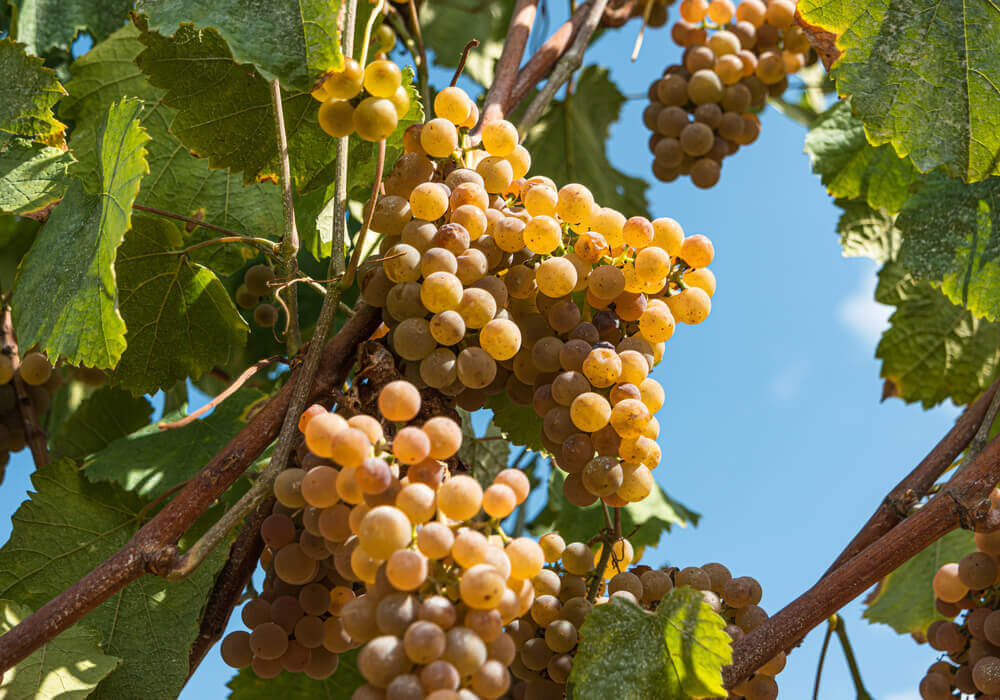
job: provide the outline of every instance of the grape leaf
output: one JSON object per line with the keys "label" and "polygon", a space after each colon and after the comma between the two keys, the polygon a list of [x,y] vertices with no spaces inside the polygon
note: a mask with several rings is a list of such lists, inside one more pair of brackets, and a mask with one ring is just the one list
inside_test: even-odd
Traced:
{"label": "grape leaf", "polygon": [[[498,473],[506,468],[510,454],[510,443],[502,439],[501,430],[491,421],[488,425],[483,436],[476,435],[469,412],[459,409],[463,438],[458,455],[459,460],[471,468],[471,475],[485,488],[491,484]],[[480,440],[479,438],[495,438]]]}
{"label": "grape leaf", "polygon": [[917,280],[898,263],[890,263],[881,269],[875,296],[876,301],[897,307],[890,317],[890,328],[883,334],[876,351],[876,357],[882,360],[881,376],[894,384],[900,397],[908,402],[921,401],[927,409],[949,398],[959,405],[970,402],[990,385],[1000,365],[1000,324],[975,318],[968,310],[954,304],[939,290],[928,282]]}
{"label": "grape leaf", "polygon": [[148,424],[153,412],[152,406],[144,396],[134,397],[129,392],[114,387],[104,386],[85,399],[81,403],[60,426],[50,440],[50,450],[53,457],[58,458],[63,456],[81,460],[102,450],[113,441],[123,437]]}
{"label": "grape leaf", "polygon": [[23,214],[39,210],[60,199],[68,184],[67,169],[73,158],[67,151],[17,137],[0,134],[0,212]]}
{"label": "grape leaf", "polygon": [[420,21],[426,45],[433,50],[435,65],[456,69],[467,42],[473,39],[479,40],[479,45],[471,50],[462,73],[484,87],[492,84],[495,65],[502,52],[504,41],[513,11],[513,3],[484,3],[479,0],[456,0],[448,3],[424,3],[420,8]]}
{"label": "grape leaf", "polygon": [[[83,625],[76,625],[42,646],[18,664],[4,673],[0,688],[0,696],[7,700],[31,699],[36,700],[81,700],[89,695],[101,680],[118,667],[120,659],[102,653],[100,636]],[[30,609],[11,600],[0,600],[0,635],[7,632],[31,614]]]}
{"label": "grape leaf", "polygon": [[852,115],[850,98],[836,103],[820,115],[806,136],[805,150],[809,154],[814,172],[820,175],[823,183],[831,195],[838,198],[863,199],[875,210],[883,208],[891,214],[897,213],[910,195],[910,190],[922,177],[909,159],[898,157],[890,145],[873,146],[868,143],[861,120]]}
{"label": "grape leaf", "polygon": [[[146,48],[135,60],[153,85],[166,91],[162,98],[164,104],[177,110],[170,127],[171,132],[198,155],[208,158],[210,166],[243,173],[244,183],[249,184],[262,177],[278,177],[277,147],[269,85],[253,66],[237,63],[223,38],[214,29],[197,29],[183,24],[171,38],[145,30],[139,38]],[[283,113],[286,125],[293,176],[299,188],[318,172],[333,162],[337,141],[324,133],[317,123],[318,102],[307,92],[283,91]]]}
{"label": "grape leaf", "polygon": [[217,364],[224,364],[229,358],[233,347],[245,344],[249,329],[223,285],[211,271],[175,251],[183,246],[183,238],[178,228],[167,219],[135,216],[132,228],[121,247],[116,265],[120,298],[119,305],[128,328],[126,339],[128,346],[111,377],[113,381],[138,394],[169,387],[177,380],[187,377],[196,378]]}
{"label": "grape leaf", "polygon": [[147,170],[145,145],[149,138],[137,121],[143,104],[131,98],[111,106],[98,132],[97,146],[99,155],[101,188],[98,194],[88,194],[77,179],[72,182],[63,200],[56,206],[23,260],[15,284],[13,302],[15,329],[21,345],[26,348],[36,345],[53,360],[60,357],[69,363],[101,368],[114,368],[125,348],[125,324],[116,307],[116,287],[113,265],[117,249],[131,224],[131,210],[141,179]]}
{"label": "grape leaf", "polygon": [[573,698],[579,700],[615,698],[621,700],[644,700],[648,698],[690,698],[728,695],[722,684],[722,668],[732,661],[731,639],[724,631],[725,621],[704,602],[700,593],[688,586],[671,590],[652,615],[634,604],[617,598],[595,608],[587,617],[580,631],[580,639],[569,680],[573,687]]}
{"label": "grape leaf", "polygon": [[[36,470],[31,477],[35,492],[14,513],[12,535],[0,552],[0,596],[36,609],[85,575],[128,542],[140,523],[140,511],[147,502],[115,485],[89,483],[71,460],[63,459]],[[137,580],[87,614],[77,625],[92,629],[104,639],[103,653],[123,659],[120,667],[102,681],[90,698],[117,700],[140,697],[155,700],[176,698],[187,677],[189,648],[199,631],[198,611],[203,606],[229,548],[220,545],[194,573],[183,581],[172,582],[150,575]]]}
{"label": "grape leaf", "polygon": [[951,532],[931,544],[883,579],[875,590],[875,595],[869,601],[863,615],[869,622],[887,624],[898,633],[924,633],[932,621],[944,618],[936,609],[932,582],[934,575],[943,564],[957,562],[965,555],[976,550],[971,532],[959,529]]}
{"label": "grape leaf", "polygon": [[525,447],[539,453],[547,454],[547,450],[543,446],[540,438],[541,420],[532,408],[519,406],[513,403],[503,392],[489,398],[486,404],[486,408],[491,409],[493,413],[492,423],[499,429],[501,434],[513,444]]}
{"label": "grape leaf", "polygon": [[899,261],[917,276],[942,283],[943,290],[949,299],[968,308],[976,317],[1000,320],[1000,176],[968,186],[952,178],[931,177],[917,193],[909,199],[895,222],[903,237]]}
{"label": "grape leaf", "polygon": [[856,0],[803,0],[797,7],[806,21],[838,35],[837,44],[843,53],[831,69],[840,94],[852,96],[854,110],[863,121],[868,138],[875,145],[890,143],[900,157],[909,156],[923,173],[942,165],[952,175],[973,182],[1000,172],[1000,11],[988,0],[937,2],[930,0],[897,0],[880,4]]}
{"label": "grape leaf", "polygon": [[[629,504],[621,509],[622,533],[634,533],[628,538],[634,547],[657,546],[664,532],[670,532],[674,525],[686,527],[688,523],[697,526],[700,514],[673,500],[656,484],[651,494],[641,502]],[[579,508],[569,503],[563,492],[564,473],[557,468],[553,468],[550,476],[547,505],[530,524],[533,534],[540,535],[550,531],[557,531],[568,541],[588,541],[605,527],[603,510],[599,502],[585,508]]]}
{"label": "grape leaf", "polygon": [[324,71],[343,68],[337,21],[341,0],[225,0],[221,2],[204,0],[138,0],[136,9],[148,17],[150,28],[164,35],[173,34],[186,23],[216,29],[229,45],[237,62],[254,64],[265,78],[280,80],[284,87],[308,92]]}
{"label": "grape leaf", "polygon": [[[243,187],[239,173],[211,169],[206,159],[199,158],[182,145],[168,129],[177,112],[161,102],[164,91],[152,86],[133,61],[143,49],[138,30],[132,24],[124,26],[72,64],[73,77],[66,85],[68,94],[59,105],[59,115],[74,122],[71,144],[81,161],[73,169],[90,187],[97,177],[97,164],[88,145],[96,139],[96,126],[110,104],[125,97],[139,97],[146,103],[140,121],[152,138],[148,146],[149,175],[145,178],[135,203],[201,219],[239,233],[277,239],[283,229],[283,214],[279,188],[273,181],[256,182]],[[229,245],[196,251],[195,258],[220,274],[228,274],[245,264],[247,247]],[[185,233],[189,243],[206,235],[217,236],[205,228]],[[220,249],[229,255],[224,261],[217,258]],[[216,256],[210,259],[204,256],[203,251]]]}
{"label": "grape leaf", "polygon": [[837,200],[835,204],[843,210],[837,225],[837,231],[840,235],[842,249],[844,257],[867,257],[884,264],[897,256],[901,242],[899,232],[894,223],[894,218],[883,209],[876,210],[862,200]]}
{"label": "grape leaf", "polygon": [[[85,472],[88,479],[95,482],[111,482],[143,497],[154,498],[196,474],[248,421],[249,413],[265,395],[256,389],[245,387],[233,394],[207,416],[180,428],[162,430],[156,425],[149,425],[111,442],[86,465]],[[163,421],[172,422],[182,418],[183,412],[164,415]]]}
{"label": "grape leaf", "polygon": [[355,690],[367,682],[357,669],[356,661],[358,650],[352,650],[339,656],[338,666],[334,674],[323,680],[311,680],[304,674],[283,672],[274,679],[262,679],[249,669],[243,669],[232,678],[227,685],[231,692],[228,697],[232,700],[272,700],[277,697],[286,700],[342,700],[351,697]]}
{"label": "grape leaf", "polygon": [[34,55],[45,55],[55,48],[68,50],[79,32],[87,32],[96,44],[125,23],[133,0],[9,0],[16,9],[16,31],[18,40],[26,44]]}
{"label": "grape leaf", "polygon": [[65,126],[54,118],[52,108],[65,92],[60,84],[54,71],[44,67],[42,59],[27,55],[23,44],[15,42],[9,38],[0,39],[0,75],[6,76],[0,83],[0,132],[33,138],[42,138],[54,135],[64,130]]}
{"label": "grape leaf", "polygon": [[553,101],[543,117],[528,131],[524,146],[532,153],[532,172],[545,173],[560,186],[572,182],[582,183],[590,188],[599,205],[615,208],[628,216],[639,215],[650,216],[646,194],[649,185],[642,179],[629,176],[615,169],[607,159],[605,148],[611,124],[615,122],[626,99],[611,80],[607,69],[592,65],[580,72],[572,97],[567,100]]}

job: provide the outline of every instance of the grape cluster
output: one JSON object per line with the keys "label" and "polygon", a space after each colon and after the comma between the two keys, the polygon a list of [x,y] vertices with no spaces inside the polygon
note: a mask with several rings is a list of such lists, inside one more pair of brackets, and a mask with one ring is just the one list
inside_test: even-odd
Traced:
{"label": "grape cluster", "polygon": [[15,370],[12,358],[4,353],[0,353],[0,482],[9,460],[10,455],[26,447],[27,442],[13,381],[16,374],[22,380],[33,405],[37,418],[47,412],[51,402],[51,396],[62,383],[62,376],[52,366],[44,355],[38,352],[28,352],[22,359],[19,367]]}
{"label": "grape cluster", "polygon": [[679,321],[696,325],[708,316],[716,282],[708,266],[715,254],[711,241],[703,235],[687,235],[674,219],[630,217],[598,204],[586,186],[571,183],[560,188],[546,176],[527,177],[531,155],[518,142],[517,129],[504,119],[486,124],[482,132],[483,149],[459,150],[465,126],[475,122],[476,106],[460,88],[446,88],[434,99],[435,119],[408,129],[403,140],[407,150],[385,181],[385,194],[372,203],[372,229],[382,235],[383,263],[362,279],[362,297],[371,305],[382,308],[390,346],[410,381],[435,388],[469,411],[483,407],[491,395],[504,393],[516,404],[533,407],[542,419],[542,442],[568,474],[566,489],[572,503],[587,505],[599,497],[615,507],[642,500],[654,485],[650,472],[660,462],[655,414],[664,404],[664,388],[649,375]]}
{"label": "grape cluster", "polygon": [[683,0],[680,6],[681,19],[672,26],[672,39],[684,49],[681,63],[667,67],[661,78],[653,82],[648,91],[650,102],[643,114],[644,125],[653,132],[648,145],[654,156],[652,171],[659,181],[671,182],[681,175],[689,175],[696,187],[709,188],[718,183],[723,159],[756,140],[760,132],[760,121],[756,115],[765,105],[768,96],[779,97],[788,87],[787,77],[801,69],[810,58],[810,44],[801,27],[794,23],[795,3],[790,0],[744,0],[734,7],[731,0]]}
{"label": "grape cluster", "polygon": [[[387,138],[396,128],[399,120],[409,112],[410,101],[406,88],[402,83],[402,73],[398,65],[386,58],[377,58],[364,67],[354,58],[345,57],[343,69],[326,73],[312,91],[313,98],[321,102],[318,112],[318,123],[325,132],[335,138],[345,137],[355,133],[362,139],[375,142]],[[376,37],[381,47],[396,42],[390,30]]]}
{"label": "grape cluster", "polygon": [[[983,698],[1000,697],[1000,564],[1000,532],[978,533],[974,535],[977,551],[967,554],[957,563],[946,563],[936,572],[932,582],[938,612],[946,618],[931,623],[926,632],[926,639],[932,647],[948,656],[930,667],[918,687],[923,700],[938,700],[955,698],[955,692]],[[1000,490],[994,490],[990,497],[992,509],[1000,509]]]}
{"label": "grape cluster", "polygon": [[274,326],[278,318],[278,310],[276,306],[261,300],[271,297],[273,292],[271,285],[275,278],[275,274],[269,266],[262,264],[252,266],[245,271],[243,283],[236,289],[235,300],[240,307],[248,310],[253,309],[253,318],[255,323],[262,327],[269,328]]}

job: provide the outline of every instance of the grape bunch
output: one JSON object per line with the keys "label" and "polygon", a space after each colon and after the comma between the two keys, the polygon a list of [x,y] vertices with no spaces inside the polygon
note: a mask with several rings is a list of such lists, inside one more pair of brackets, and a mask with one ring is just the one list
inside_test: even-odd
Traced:
{"label": "grape bunch", "polygon": [[648,145],[654,156],[652,171],[657,179],[669,183],[681,175],[688,175],[697,187],[710,188],[718,182],[723,159],[756,140],[760,132],[760,122],[756,114],[765,106],[768,96],[780,97],[788,87],[788,77],[815,59],[804,31],[794,22],[795,4],[792,0],[744,0],[734,7],[731,0],[683,0],[680,6],[681,18],[672,26],[672,39],[684,49],[680,64],[668,66],[660,79],[653,82],[648,91],[650,102],[643,114],[644,125],[652,132]]}
{"label": "grape bunch", "polygon": [[13,359],[5,353],[0,353],[0,482],[11,455],[25,448],[27,443],[18,400],[13,381],[16,375],[20,377],[31,400],[36,415],[39,419],[50,407],[52,394],[62,385],[62,376],[49,362],[44,354],[37,352],[27,352],[15,371]]}
{"label": "grape bunch", "polygon": [[[402,73],[398,65],[386,58],[377,58],[364,66],[351,57],[345,57],[343,69],[326,73],[312,91],[313,97],[320,102],[317,119],[320,126],[326,133],[335,138],[345,137],[355,133],[364,140],[376,142],[386,138],[396,129],[399,120],[409,112],[410,100],[406,88],[402,83]],[[396,40],[391,30],[376,37],[381,47]]]}
{"label": "grape bunch", "polygon": [[654,486],[650,471],[659,464],[657,412],[666,400],[663,387],[649,376],[679,322],[696,325],[708,316],[717,281],[708,267],[715,255],[711,241],[703,235],[687,235],[674,219],[629,218],[609,207],[601,207],[587,188],[575,183],[559,187],[546,176],[527,177],[531,159],[512,124],[503,120],[487,123],[482,129],[482,149],[461,149],[466,127],[475,122],[476,106],[460,88],[446,88],[434,100],[435,118],[404,133],[405,152],[385,181],[385,194],[369,204],[372,229],[383,236],[380,247],[383,262],[361,280],[364,301],[382,309],[388,345],[400,361],[403,373],[415,385],[433,387],[469,411],[483,407],[490,396],[503,393],[515,404],[532,407],[542,419],[542,442],[568,474],[566,490],[572,502],[587,506],[599,497],[615,507],[642,500]]}
{"label": "grape bunch", "polygon": [[235,300],[240,307],[248,310],[252,309],[254,322],[261,327],[269,328],[274,326],[278,318],[278,308],[274,305],[261,300],[272,297],[273,291],[271,286],[275,279],[275,274],[269,266],[262,264],[250,266],[245,272],[243,282],[237,289],[235,296]]}
{"label": "grape bunch", "polygon": [[[945,563],[935,574],[932,584],[938,612],[946,618],[932,622],[925,633],[929,645],[946,656],[932,665],[920,683],[919,691],[923,700],[938,700],[954,698],[956,692],[982,698],[1000,697],[1000,583],[1000,532],[978,533],[974,534],[977,551],[967,554],[959,562]],[[1000,490],[995,489],[990,496],[992,509],[1000,509]]]}

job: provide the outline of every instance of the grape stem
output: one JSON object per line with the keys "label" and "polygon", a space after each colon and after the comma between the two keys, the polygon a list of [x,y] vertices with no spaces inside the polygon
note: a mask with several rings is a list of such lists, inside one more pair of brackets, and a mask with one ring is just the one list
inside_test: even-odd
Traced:
{"label": "grape stem", "polygon": [[138,204],[133,204],[132,209],[164,217],[186,222],[194,227],[200,227],[216,231],[237,238],[246,238],[238,233],[229,229],[206,222],[200,219],[186,216]]}
{"label": "grape stem", "polygon": [[161,430],[181,428],[193,422],[219,405],[235,392],[261,369],[279,361],[287,362],[287,358],[276,355],[259,361],[242,372],[229,386],[200,408],[181,419],[173,422],[160,422],[157,427]]}
{"label": "grape stem", "polygon": [[350,262],[340,285],[342,290],[346,290],[353,285],[360,259],[371,224],[382,183],[386,152],[386,141],[383,139],[379,141],[375,176],[372,187],[368,210],[356,240],[355,246],[351,256]]}
{"label": "grape stem", "polygon": [[553,99],[558,91],[581,65],[586,48],[598,25],[607,4],[607,0],[594,0],[587,8],[583,22],[570,49],[560,58],[547,82],[529,105],[518,126],[522,138],[537,121]]}
{"label": "grape stem", "polygon": [[[297,273],[297,256],[300,245],[295,219],[294,202],[289,156],[280,84],[275,78],[270,84],[280,167],[283,208],[285,219],[285,230],[278,251],[282,276],[286,279],[293,279]],[[282,306],[286,309],[286,352],[289,357],[294,356],[301,343],[298,315],[297,290],[295,284],[286,288]]]}
{"label": "grape stem", "polygon": [[479,41],[476,39],[471,39],[465,46],[461,55],[459,63],[453,76],[450,83],[450,86],[454,87],[457,83],[463,71],[470,51],[474,48],[479,46]]}
{"label": "grape stem", "polygon": [[826,656],[838,615],[834,615],[829,618],[827,627],[822,644],[819,656],[815,678],[812,699],[818,700],[820,684]]}
{"label": "grape stem", "polygon": [[841,644],[850,673],[855,686],[857,700],[872,700],[871,696],[866,689],[862,680],[859,667],[847,634],[846,628],[843,618],[834,614],[832,626]]}
{"label": "grape stem", "polygon": [[645,30],[648,23],[651,11],[655,0],[645,0],[642,18],[642,22],[634,46],[631,56],[631,61],[636,62],[643,43]]}
{"label": "grape stem", "polygon": [[361,47],[361,57],[358,61],[362,67],[366,67],[369,47],[371,42],[372,31],[376,20],[383,12],[386,0],[379,0],[377,6],[373,8],[366,24]]}
{"label": "grape stem", "polygon": [[47,435],[39,424],[34,404],[23,380],[17,371],[20,365],[20,357],[16,338],[14,331],[11,310],[8,304],[4,304],[0,324],[2,331],[2,352],[10,357],[15,373],[11,382],[14,388],[21,424],[37,470],[49,464],[49,456],[47,448]]}

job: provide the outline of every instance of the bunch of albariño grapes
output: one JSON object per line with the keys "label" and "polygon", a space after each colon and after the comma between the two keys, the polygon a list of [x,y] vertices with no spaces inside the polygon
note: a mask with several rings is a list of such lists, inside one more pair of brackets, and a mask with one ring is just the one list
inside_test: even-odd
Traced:
{"label": "bunch of albari\u00f1o grapes", "polygon": [[[15,371],[13,358],[4,353],[0,353],[0,482],[2,479],[11,454],[25,448],[27,444],[18,399],[13,382],[15,375],[19,376],[24,385],[38,418],[47,412],[51,403],[51,395],[58,389],[62,382],[62,376],[52,366],[43,354],[38,352],[27,352],[21,361],[19,366]],[[96,373],[98,383],[103,382],[103,373],[85,370],[78,370],[79,378],[89,382],[93,380]]]}
{"label": "bunch of albari\u00f1o grapes", "polygon": [[643,114],[644,124],[653,132],[648,145],[654,156],[652,171],[658,179],[669,183],[681,175],[689,175],[696,186],[709,189],[719,181],[722,160],[757,139],[761,124],[756,115],[765,105],[767,96],[781,96],[788,86],[787,76],[799,71],[810,58],[810,44],[801,27],[794,23],[795,3],[790,0],[743,0],[736,8],[730,0],[684,0],[679,7],[682,18],[672,27],[672,38],[684,49],[681,64],[667,67],[662,78],[653,82],[648,91],[650,102]]}
{"label": "bunch of albari\u00f1o grapes", "polygon": [[665,389],[649,375],[679,321],[696,325],[708,316],[716,279],[707,267],[715,255],[711,241],[703,235],[687,236],[673,219],[628,218],[614,209],[600,206],[586,187],[573,183],[560,188],[545,176],[528,177],[530,157],[511,122],[500,120],[483,126],[482,149],[463,147],[464,129],[476,107],[460,88],[446,88],[435,99],[436,118],[407,130],[404,153],[385,182],[386,193],[373,203],[372,228],[384,236],[380,250],[385,261],[362,281],[364,300],[382,309],[390,346],[410,381],[437,389],[470,411],[482,407],[491,395],[505,393],[512,402],[531,407],[541,416],[541,441],[568,475],[564,486],[570,502],[585,507],[600,497],[611,507],[642,500],[653,487],[652,471],[660,462],[656,413],[664,404]]}
{"label": "bunch of albari\u00f1o grapes", "polygon": [[[919,686],[921,697],[925,700],[940,700],[955,698],[955,692],[986,699],[1000,697],[1000,583],[1000,531],[991,533],[975,533],[975,541],[978,551],[968,554],[957,563],[946,563],[936,573],[932,583],[938,611],[948,619],[935,621],[927,628],[926,637],[930,645],[948,657],[931,665]],[[1000,490],[994,490],[990,497],[993,509],[1000,509]]]}

